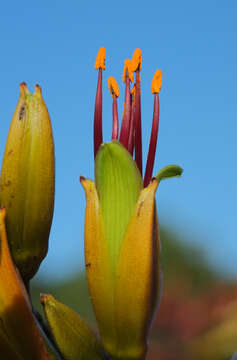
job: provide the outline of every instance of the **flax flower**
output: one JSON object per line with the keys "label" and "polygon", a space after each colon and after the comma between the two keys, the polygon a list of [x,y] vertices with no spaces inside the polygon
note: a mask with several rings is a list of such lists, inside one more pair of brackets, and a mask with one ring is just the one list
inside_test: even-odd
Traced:
{"label": "flax flower", "polygon": [[[120,133],[119,128],[117,100],[119,93],[118,85],[113,77],[108,78],[108,84],[113,100],[112,112],[113,116],[112,135],[112,141],[108,143],[103,143],[102,124],[102,76],[105,69],[105,49],[101,48],[97,56],[95,67],[98,71],[98,80],[95,105],[94,126],[95,182],[81,176],[81,182],[86,194],[85,235],[85,254],[86,270],[90,293],[103,345],[111,359],[144,359],[147,351],[147,341],[152,321],[156,312],[160,296],[160,274],[160,249],[158,223],[155,199],[155,193],[161,179],[181,175],[183,169],[174,165],[170,165],[164,168],[153,178],[152,174],[155,157],[159,120],[159,93],[161,88],[162,72],[158,69],[154,76],[152,84],[152,92],[154,96],[154,104],[153,121],[144,179],[142,177],[143,172],[142,163],[141,97],[140,76],[142,62],[141,49],[135,50],[132,60],[126,60],[123,75],[125,86],[124,109]],[[131,90],[131,84],[135,78],[134,90]]]}

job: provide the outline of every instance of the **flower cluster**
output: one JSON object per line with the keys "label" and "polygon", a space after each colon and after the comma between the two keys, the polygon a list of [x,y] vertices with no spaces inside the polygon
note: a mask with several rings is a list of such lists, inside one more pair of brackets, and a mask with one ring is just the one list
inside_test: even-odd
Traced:
{"label": "flower cluster", "polygon": [[[36,85],[34,94],[30,94],[25,83],[20,84],[20,97],[14,114],[9,132],[3,160],[0,183],[0,351],[6,359],[26,360],[35,359],[125,359],[145,359],[147,351],[147,341],[152,321],[156,312],[160,296],[161,279],[159,234],[155,195],[159,182],[163,179],[181,175],[182,169],[175,165],[169,165],[158,172],[156,176],[152,176],[154,164],[159,124],[159,93],[161,88],[162,72],[157,69],[152,82],[152,92],[154,96],[154,106],[153,121],[144,179],[142,161],[141,99],[140,73],[142,66],[141,49],[136,49],[131,60],[125,60],[123,79],[125,86],[125,96],[123,117],[120,132],[117,102],[119,92],[118,85],[113,77],[108,78],[108,84],[113,100],[113,113],[112,142],[103,143],[102,126],[102,76],[105,69],[105,48],[100,48],[94,67],[99,70],[94,115],[94,136],[95,182],[84,177],[80,178],[86,197],[85,226],[85,259],[88,284],[100,334],[99,340],[82,318],[51,295],[42,294],[40,299],[45,313],[46,323],[38,316],[31,303],[30,294],[30,281],[36,273],[48,250],[48,240],[53,215],[55,174],[54,167],[54,146],[50,118],[42,96],[40,86]],[[135,84],[132,90],[131,85],[135,77]]]}

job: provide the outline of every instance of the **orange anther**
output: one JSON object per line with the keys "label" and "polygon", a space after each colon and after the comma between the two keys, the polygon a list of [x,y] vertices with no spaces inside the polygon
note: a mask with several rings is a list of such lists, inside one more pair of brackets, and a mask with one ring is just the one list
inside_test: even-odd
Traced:
{"label": "orange anther", "polygon": [[123,81],[124,83],[127,75],[132,83],[133,81],[133,77],[132,64],[130,59],[126,59],[124,63],[123,77]]}
{"label": "orange anther", "polygon": [[140,48],[136,48],[134,52],[132,58],[132,71],[134,72],[138,70],[141,70],[142,66],[142,59],[141,50]]}
{"label": "orange anther", "polygon": [[115,93],[116,97],[119,97],[119,88],[117,83],[114,77],[110,76],[112,77],[109,77],[107,81],[108,81],[108,85],[112,98]]}
{"label": "orange anther", "polygon": [[155,93],[159,93],[161,89],[162,83],[162,71],[160,70],[156,70],[156,71],[153,77],[152,84],[152,91],[153,95]]}
{"label": "orange anther", "polygon": [[105,70],[105,59],[106,49],[103,47],[101,47],[98,52],[97,55],[95,65],[95,69],[100,69],[100,68],[104,70]]}

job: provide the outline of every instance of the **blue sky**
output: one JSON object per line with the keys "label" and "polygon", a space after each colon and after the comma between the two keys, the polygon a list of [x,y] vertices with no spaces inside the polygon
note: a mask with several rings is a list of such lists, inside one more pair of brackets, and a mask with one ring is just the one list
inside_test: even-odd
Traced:
{"label": "blue sky", "polygon": [[78,180],[80,174],[93,179],[93,147],[92,138],[94,103],[97,78],[94,63],[98,48],[103,45],[107,49],[103,110],[105,140],[110,141],[112,104],[106,80],[111,75],[116,76],[120,89],[119,111],[121,115],[123,99],[122,71],[124,59],[132,56],[135,47],[142,48],[143,59],[142,78],[142,108],[144,151],[148,142],[152,117],[153,99],[151,93],[151,82],[155,69],[163,69],[163,84],[160,96],[160,129],[155,170],[171,163],[177,163],[184,168],[183,178],[161,183],[157,196],[160,223],[174,226],[175,230],[185,234],[188,242],[200,245],[207,257],[225,273],[237,276],[236,215],[237,191],[236,141],[237,125],[236,113],[237,55],[236,43],[237,33],[237,1],[184,1],[114,2],[44,1],[4,2],[1,6],[0,20],[1,68],[0,98],[1,102],[0,117],[0,155],[2,156],[11,117],[19,95],[19,82],[26,81],[31,91],[37,82],[42,86],[44,98],[50,112],[54,133],[56,157],[56,193],[55,212],[50,241],[50,251],[40,270],[41,275],[59,278],[80,268],[83,261],[83,231],[85,200],[83,191]]}

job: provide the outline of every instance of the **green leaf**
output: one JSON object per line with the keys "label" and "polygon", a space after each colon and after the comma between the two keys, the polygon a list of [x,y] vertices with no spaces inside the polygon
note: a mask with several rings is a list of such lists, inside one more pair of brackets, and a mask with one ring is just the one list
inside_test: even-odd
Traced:
{"label": "green leaf", "polygon": [[182,174],[183,170],[180,166],[176,165],[167,165],[160,170],[155,177],[160,182],[162,180],[174,177],[180,177]]}

